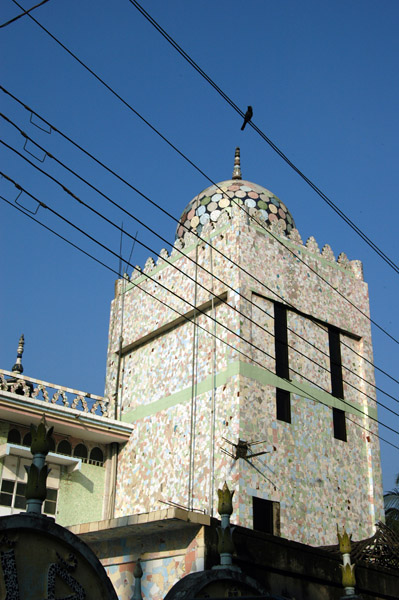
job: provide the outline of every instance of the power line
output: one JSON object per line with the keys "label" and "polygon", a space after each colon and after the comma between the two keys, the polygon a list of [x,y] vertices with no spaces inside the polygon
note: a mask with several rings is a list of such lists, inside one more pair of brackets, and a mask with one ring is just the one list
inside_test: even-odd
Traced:
{"label": "power line", "polygon": [[[48,210],[53,214],[114,256],[118,257],[119,255],[104,244],[64,217],[59,213],[45,204],[13,180],[3,173],[4,176],[13,183],[18,189],[23,191],[38,203],[42,207]],[[153,294],[138,285],[135,285],[142,291],[182,317],[188,322],[192,322],[192,318],[188,317]],[[267,370],[259,363],[224,340],[220,338],[197,323],[196,327],[201,329],[229,347],[236,352],[238,352],[253,362],[256,362],[262,369]],[[399,446],[396,445],[383,438],[378,434],[370,430],[350,419],[345,415],[347,419],[367,432],[395,448],[399,450]],[[154,280],[150,275],[142,273],[147,277],[147,279],[162,287],[188,304],[191,305],[188,301],[182,298],[162,284]],[[387,428],[397,434],[397,432],[377,419],[357,409],[359,413]],[[5,201],[25,214],[36,222],[41,223],[30,215],[26,213],[1,196],[0,197]],[[308,393],[307,397],[329,408],[327,404]],[[293,381],[284,380],[299,390],[299,395],[303,396],[303,392]],[[227,327],[222,324],[208,315],[206,315],[209,319],[213,320],[222,327],[229,331]],[[103,265],[104,266],[118,275],[118,272],[113,268]],[[97,260],[91,254],[82,251],[88,256]],[[350,406],[352,406],[342,398],[341,401]],[[195,308],[199,312],[205,314],[201,309]],[[48,229],[57,235],[57,233],[45,226]],[[131,267],[136,268],[128,263]]]}
{"label": "power line", "polygon": [[[105,87],[129,109],[138,117],[155,133],[162,139],[186,161],[210,182],[218,187],[218,184],[211,179],[190,159],[171,142],[146,119],[125,100],[109,85],[89,67],[70,50],[38,21],[31,14],[27,15],[59,45]],[[311,267],[308,264],[307,267],[313,272],[333,290],[349,303],[379,329],[393,341],[399,345],[399,341],[381,326],[362,311],[336,288],[333,286]],[[301,262],[306,263],[289,248],[284,245],[272,232],[268,232],[279,243],[287,250],[293,254]],[[241,208],[252,220],[252,215],[242,207]],[[237,106],[236,109],[242,117],[244,114]],[[11,0],[18,6],[22,8],[16,0]],[[250,125],[254,127],[251,120]]]}
{"label": "power line", "polygon": [[14,203],[5,198],[4,196],[0,195],[0,198],[8,204],[19,211],[21,213],[28,217],[41,226],[52,233],[63,241],[82,253],[88,257],[92,259],[102,266],[106,268],[112,272],[118,274],[118,272],[110,267],[102,261],[69,240],[48,226],[43,223],[27,212],[18,206]]}
{"label": "power line", "polygon": [[[22,135],[26,141],[29,140],[33,143],[43,152],[76,177],[98,193],[112,204],[121,210],[163,241],[171,246],[173,245],[147,225],[121,206],[100,190],[67,166],[26,134],[14,123],[0,112],[0,115],[17,129]],[[35,165],[28,159],[15,150],[9,147],[26,161],[59,185],[73,197],[81,202],[76,196],[61,183],[53,177]],[[347,385],[392,413],[399,417],[399,414],[394,411],[365,392],[359,389],[354,385],[347,381]],[[240,315],[272,337],[272,333],[251,318],[235,307],[230,306],[228,302],[224,302]],[[327,368],[297,349],[292,346],[287,345],[296,353],[313,363],[324,371],[329,372]],[[164,258],[165,262],[181,273],[190,280],[194,281],[194,278],[184,272],[174,264]],[[235,289],[217,276],[213,274],[212,276],[235,293]],[[152,248],[141,242],[137,242],[150,252],[154,252]],[[248,301],[257,308],[262,310],[258,305],[249,300],[239,293],[240,297]],[[202,284],[198,283],[199,286],[216,297],[216,295]],[[360,378],[371,386],[375,388],[377,387],[360,376]],[[357,377],[359,376],[346,366],[346,370]],[[211,273],[204,267],[200,265],[201,269],[211,276]],[[382,392],[396,401],[397,399],[381,390]],[[186,255],[187,258],[196,264],[195,261]],[[263,311],[267,316],[271,317],[267,311]],[[318,350],[313,344],[305,340]],[[329,357],[328,353],[322,353]],[[233,264],[238,267],[236,263]],[[89,209],[89,206],[85,204]]]}
{"label": "power line", "polygon": [[[163,284],[153,279],[150,275],[143,272],[144,276],[190,306],[196,311],[204,315],[209,319],[220,325],[229,332],[269,358],[275,359],[274,357],[225,325],[222,324],[208,314],[207,312],[200,309],[187,300],[183,298]],[[121,228],[101,213],[89,205],[50,175],[32,163],[17,151],[0,139],[1,143],[13,151],[60,186],[68,194],[78,202],[121,232]],[[37,202],[41,206],[45,208],[69,224],[71,223],[64,217],[46,205],[17,183],[5,174],[0,173],[7,179],[13,183],[18,189],[23,191]],[[325,391],[321,386],[307,377],[291,368],[291,372],[306,380],[323,391]],[[265,367],[260,363],[226,342],[226,344],[236,351],[257,364],[264,369]],[[119,255],[102,244],[100,245],[119,258]],[[368,415],[359,409],[357,409],[362,414],[378,422],[378,420]],[[137,242],[153,253],[153,250],[138,240]],[[385,427],[396,433],[399,432],[380,422]],[[383,405],[388,410],[397,416],[399,416],[396,412]],[[84,232],[74,224],[74,227],[82,233]],[[352,406],[347,401],[340,399],[345,404]],[[125,232],[128,237],[134,238],[127,232]],[[95,240],[90,235],[89,238]],[[381,404],[377,400],[376,404]]]}
{"label": "power line", "polygon": [[[138,194],[173,220],[179,224],[179,220],[143,193],[113,170],[103,163],[98,159],[36,112],[25,104],[2,86],[0,86],[1,90],[12,98],[27,110],[27,111],[36,116],[50,128],[49,134],[52,129],[93,160]],[[266,285],[240,265],[238,265],[217,248],[213,247],[210,243],[195,232],[192,232],[199,240],[208,245],[225,258],[273,294],[278,297],[289,306],[294,307],[277,293]],[[328,282],[321,277],[318,273],[288,248],[270,231],[265,228],[263,229],[285,248],[289,251],[308,268],[338,293],[355,308],[359,310],[357,306],[355,305]],[[384,370],[373,363],[342,341],[343,345],[352,352],[395,382],[399,384],[399,381]],[[368,316],[361,311],[359,312],[397,343],[399,342]],[[395,400],[397,399],[369,382],[358,376],[365,381],[386,395]],[[159,235],[157,236],[169,245],[171,244]],[[126,210],[122,209],[134,219],[138,220]],[[261,310],[271,318],[274,317],[262,309]],[[24,136],[27,137],[25,133],[17,127]],[[190,230],[183,224],[183,227],[188,231]],[[244,210],[245,213],[252,218],[252,216]],[[6,118],[9,122],[15,126],[16,125]],[[33,121],[31,116],[31,122],[37,126]],[[38,144],[32,140],[35,145],[39,145]],[[309,344],[313,346],[310,342],[306,340]],[[241,206],[237,204],[241,209]]]}
{"label": "power line", "polygon": [[24,16],[29,14],[30,12],[48,2],[50,0],[42,0],[42,1],[34,6],[27,10],[26,10],[15,17],[4,23],[0,25],[0,28],[2,28],[9,25]]}
{"label": "power line", "polygon": [[[75,176],[106,199],[111,203],[144,227],[149,231],[154,234],[165,243],[173,247],[171,243],[143,222],[110,198],[100,190],[67,166],[31,138],[18,126],[6,116],[0,113],[3,118],[17,129],[25,139],[25,143],[29,140],[39,148],[43,152]],[[343,364],[343,368],[374,388],[377,389],[387,396],[398,402],[396,398],[375,385],[356,373],[355,373]],[[326,371],[328,371],[328,369],[292,346],[288,346],[293,350]],[[269,331],[240,311],[234,308],[239,314],[257,326],[270,335],[273,335]],[[252,301],[248,299],[238,292],[241,297],[260,310],[270,318],[275,318]],[[352,388],[374,401],[375,399],[349,382],[345,382]],[[217,275],[212,276],[231,290],[235,292],[234,288],[221,279]],[[321,353],[328,357],[327,353],[318,348],[308,340],[304,339],[305,342]],[[290,328],[287,329],[297,336],[303,338]],[[238,268],[240,268],[238,264],[233,261],[230,261]],[[188,256],[186,257],[192,262],[196,262]],[[201,266],[204,271],[209,274],[208,270]],[[206,291],[211,292],[206,287],[202,286]],[[150,248],[144,245],[145,248],[152,252]],[[353,351],[351,347],[345,344],[346,347]],[[33,166],[36,168],[36,165],[28,161]],[[191,279],[189,275],[183,274]],[[381,403],[382,407],[386,405]],[[214,249],[214,246],[209,246]],[[173,265],[174,269],[177,266]],[[22,158],[26,158],[21,155]],[[39,169],[41,172],[45,173]]]}
{"label": "power line", "polygon": [[[394,263],[359,227],[325,194],[289,160],[287,156],[256,126],[252,120],[248,123],[290,167],[337,213],[380,257],[399,275],[399,266]],[[217,92],[241,117],[245,116],[243,112],[199,66],[181,47],[155,20],[136,0],[128,0],[147,20],[177,51]]]}

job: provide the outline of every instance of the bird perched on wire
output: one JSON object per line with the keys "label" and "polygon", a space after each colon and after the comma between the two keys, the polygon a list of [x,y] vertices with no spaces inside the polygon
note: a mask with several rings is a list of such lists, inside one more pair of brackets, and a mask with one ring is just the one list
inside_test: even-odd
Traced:
{"label": "bird perched on wire", "polygon": [[245,126],[251,119],[253,115],[253,111],[252,106],[248,106],[246,113],[245,113],[243,125],[242,124],[241,130],[244,130]]}

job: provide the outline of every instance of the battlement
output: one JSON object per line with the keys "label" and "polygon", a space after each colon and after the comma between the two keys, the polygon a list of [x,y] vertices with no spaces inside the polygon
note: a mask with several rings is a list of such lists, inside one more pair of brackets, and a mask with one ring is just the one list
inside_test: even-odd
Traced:
{"label": "battlement", "polygon": [[[304,243],[297,228],[292,229],[288,235],[284,235],[278,222],[266,223],[262,217],[261,211],[253,209],[250,216],[249,226],[266,235],[270,235],[295,253],[299,251],[305,257],[309,255],[323,260],[342,269],[356,279],[363,280],[363,267],[360,260],[349,260],[344,252],[339,253],[337,259],[329,243],[324,245],[321,250],[315,238],[311,235]],[[143,267],[136,265],[130,278],[126,275],[126,279],[137,284],[137,279],[145,275],[150,275],[156,269],[167,266],[169,262],[173,262],[180,256],[184,256],[197,245],[210,243],[212,238],[225,229],[231,220],[231,212],[225,209],[216,223],[208,222],[203,228],[200,236],[188,230],[182,238],[177,238],[171,252],[164,248],[160,252],[155,262],[151,256],[147,259]],[[236,215],[243,223],[247,224],[248,216],[245,212],[241,211]]]}

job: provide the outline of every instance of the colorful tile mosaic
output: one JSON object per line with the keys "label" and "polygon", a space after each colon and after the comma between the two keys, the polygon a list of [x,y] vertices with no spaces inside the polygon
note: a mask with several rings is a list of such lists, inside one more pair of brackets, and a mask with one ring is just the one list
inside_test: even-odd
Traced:
{"label": "colorful tile mosaic", "polygon": [[[111,400],[116,391],[118,363],[120,369],[118,401],[122,418],[135,424],[134,434],[119,455],[116,497],[117,516],[160,509],[164,500],[216,513],[215,491],[226,479],[239,503],[233,521],[252,528],[252,495],[281,503],[281,536],[316,545],[335,543],[337,522],[351,530],[356,538],[371,536],[375,522],[383,516],[381,472],[376,424],[367,415],[377,415],[373,388],[372,351],[367,284],[363,280],[361,263],[340,254],[337,261],[329,245],[320,250],[313,237],[304,245],[297,230],[289,228],[288,212],[269,191],[268,215],[280,215],[277,220],[263,219],[258,201],[264,189],[239,180],[224,182],[226,191],[244,202],[252,200],[257,207],[246,204],[256,220],[252,221],[235,205],[219,205],[226,198],[213,187],[196,197],[184,214],[183,223],[212,240],[212,247],[179,229],[175,246],[170,258],[165,250],[157,263],[147,263],[143,273],[139,272],[131,282],[118,282],[112,308],[108,357],[107,392]],[[274,301],[288,305],[290,383],[275,376],[274,323]],[[327,325],[331,324],[340,329],[344,401],[332,397]],[[262,440],[269,453],[257,461],[258,472],[244,461],[230,459],[221,449],[238,440]],[[291,424],[276,419],[276,386],[291,390]],[[347,411],[347,443],[333,437],[332,406]],[[123,295],[124,351],[120,361],[117,356]],[[227,301],[211,306],[212,293],[225,295]],[[203,305],[208,307],[195,317],[195,327],[191,310]],[[182,314],[191,315],[188,320],[175,321]],[[285,227],[278,223],[286,214]],[[181,299],[171,295],[168,290],[178,293]],[[190,497],[190,468],[193,492]],[[209,222],[200,223],[205,214]]]}
{"label": "colorful tile mosaic", "polygon": [[134,589],[134,582],[133,571],[137,558],[140,557],[143,576],[141,581],[143,597],[155,600],[162,600],[170,588],[184,576],[204,569],[204,529],[192,528],[168,530],[160,527],[158,535],[131,535],[127,534],[120,538],[90,544],[92,548],[104,566],[113,584],[119,600],[132,600]]}
{"label": "colorful tile mosaic", "polygon": [[183,238],[187,231],[194,231],[200,235],[204,226],[210,222],[216,223],[224,210],[231,211],[231,207],[238,206],[243,207],[251,216],[256,210],[260,219],[266,223],[278,223],[284,233],[288,234],[295,226],[293,218],[283,202],[267,189],[249,181],[234,179],[221,182],[207,188],[193,199],[186,207],[181,217],[176,233],[176,239]]}

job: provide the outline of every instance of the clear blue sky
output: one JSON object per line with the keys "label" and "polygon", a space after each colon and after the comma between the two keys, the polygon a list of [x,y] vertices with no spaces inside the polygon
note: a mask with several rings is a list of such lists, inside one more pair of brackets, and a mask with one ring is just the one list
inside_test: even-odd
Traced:
{"label": "clear blue sky", "polygon": [[[399,2],[393,1],[274,1],[266,0],[230,1],[143,0],[144,7],[244,111],[249,103],[254,107],[254,121],[395,263],[399,263],[397,234],[399,174],[398,111]],[[369,283],[372,318],[399,340],[397,289],[399,278],[250,128],[240,132],[241,120],[219,95],[184,61],[127,0],[66,1],[51,0],[32,14],[215,181],[231,177],[234,147],[241,146],[243,177],[271,189],[290,208],[303,240],[313,235],[321,246],[329,242],[336,256],[343,250],[350,258],[363,260],[365,279]],[[2,269],[0,366],[9,369],[13,365],[19,334],[25,333],[24,367],[27,375],[99,394],[103,394],[109,313],[115,276],[1,201],[1,235]],[[208,185],[208,181],[193,169],[26,16],[1,30],[2,85],[178,218],[190,199]],[[0,91],[2,111],[54,155],[173,242],[175,224],[53,132],[50,136],[31,125],[27,112]],[[0,149],[2,167],[9,176],[118,253],[119,233],[76,203],[56,185],[2,145]],[[35,163],[124,228],[158,252],[165,244],[118,211],[48,157],[43,164]],[[118,261],[41,208],[36,217],[117,270]],[[374,328],[374,363],[398,379],[398,345]],[[393,487],[394,474],[399,472],[399,451],[381,443],[385,489]],[[2,120],[2,139],[22,153],[23,137]],[[377,372],[378,386],[398,398],[399,385]],[[21,11],[9,0],[2,1],[2,23]],[[135,245],[132,262],[143,266],[149,252]],[[399,418],[380,408],[379,419],[397,429]],[[2,178],[0,194],[13,201],[15,190]],[[380,427],[380,435],[399,446],[399,436]],[[399,413],[399,404],[379,393],[379,400]],[[122,250],[128,258],[130,241],[125,237]],[[36,3],[23,0],[25,9]],[[19,200],[32,208],[26,196]]]}

